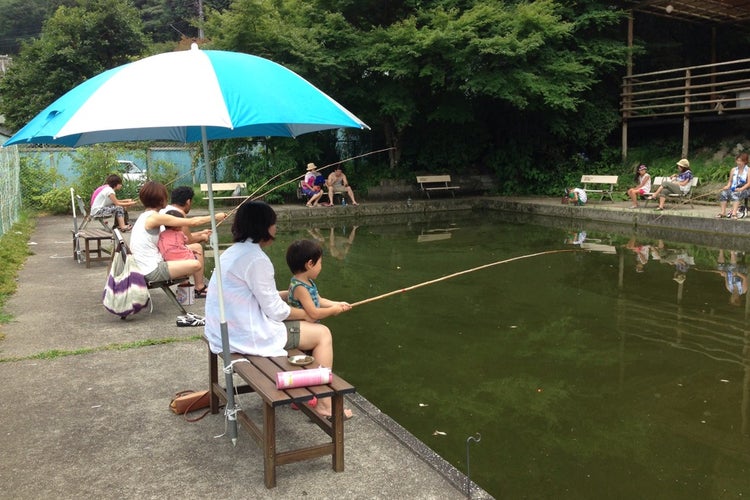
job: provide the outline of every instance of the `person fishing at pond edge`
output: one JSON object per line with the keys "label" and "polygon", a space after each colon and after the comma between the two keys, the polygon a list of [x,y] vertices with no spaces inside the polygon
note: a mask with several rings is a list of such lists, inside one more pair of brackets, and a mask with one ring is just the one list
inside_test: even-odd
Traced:
{"label": "person fishing at pond edge", "polygon": [[651,189],[651,177],[647,172],[647,168],[645,164],[640,164],[635,175],[634,180],[636,185],[628,190],[627,193],[632,203],[631,208],[634,209],[638,208],[638,197],[649,193]]}
{"label": "person fishing at pond edge", "polygon": [[587,194],[585,190],[581,188],[566,188],[566,194],[571,201],[576,205],[581,206],[585,205],[587,202]]}
{"label": "person fishing at pond edge", "polygon": [[303,195],[310,197],[305,205],[309,207],[318,206],[320,200],[324,193],[322,186],[326,184],[326,179],[317,170],[317,166],[313,163],[307,163],[307,171],[302,182],[301,188]]}
{"label": "person fishing at pond edge", "polygon": [[684,158],[676,163],[679,172],[669,177],[670,180],[663,182],[661,186],[648,198],[650,200],[659,199],[659,206],[654,209],[660,211],[664,209],[667,194],[679,194],[688,192],[691,188],[692,174],[689,161]]}
{"label": "person fishing at pond edge", "polygon": [[[276,222],[277,216],[272,207],[264,202],[252,201],[241,205],[236,212],[231,231],[234,244],[220,255],[220,269],[223,294],[224,317],[229,331],[229,348],[231,352],[261,356],[286,356],[288,350],[297,348],[304,351],[311,351],[317,365],[327,368],[333,367],[333,342],[330,329],[312,318],[302,309],[290,307],[287,302],[288,290],[280,291],[276,289],[273,264],[264,250],[274,242],[277,230]],[[213,353],[222,353],[218,275],[216,271],[209,281],[208,294],[205,307],[205,335]],[[316,406],[312,410],[322,417],[332,417],[332,406],[331,397],[318,399]],[[350,409],[344,409],[345,420],[353,417]]]}
{"label": "person fishing at pond edge", "polygon": [[357,206],[358,204],[356,200],[352,189],[345,174],[344,174],[340,165],[337,165],[334,171],[328,177],[327,182],[329,199],[329,203],[333,205],[335,193],[347,193],[351,201],[352,205]]}
{"label": "person fishing at pond edge", "polygon": [[[715,217],[720,218],[728,217],[737,220],[740,201],[746,199],[750,193],[750,167],[748,167],[748,153],[742,153],[735,158],[735,165],[730,171],[729,178],[726,185],[722,189],[719,195],[720,207],[720,213]],[[726,211],[728,200],[732,200],[732,209],[727,213]]]}
{"label": "person fishing at pond edge", "polygon": [[319,275],[322,269],[322,260],[323,250],[320,244],[311,240],[297,240],[290,244],[287,250],[286,259],[289,268],[293,275],[290,281],[289,292],[287,300],[290,306],[303,309],[309,317],[316,321],[351,310],[351,305],[346,302],[333,301],[320,296],[317,286],[314,281]]}

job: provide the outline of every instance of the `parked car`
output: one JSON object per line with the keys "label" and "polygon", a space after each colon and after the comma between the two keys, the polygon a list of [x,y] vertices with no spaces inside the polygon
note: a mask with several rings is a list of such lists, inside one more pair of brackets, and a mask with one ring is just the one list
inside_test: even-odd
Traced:
{"label": "parked car", "polygon": [[142,169],[133,162],[128,160],[118,160],[119,170],[122,174],[122,178],[127,181],[136,182],[140,185],[144,184],[147,179],[147,173],[146,169]]}

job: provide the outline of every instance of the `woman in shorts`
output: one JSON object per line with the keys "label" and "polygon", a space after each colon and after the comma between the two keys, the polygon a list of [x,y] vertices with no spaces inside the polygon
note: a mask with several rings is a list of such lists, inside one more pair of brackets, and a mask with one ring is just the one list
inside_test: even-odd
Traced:
{"label": "woman in shorts", "polygon": [[[276,233],[276,214],[272,207],[262,202],[247,202],[238,208],[232,227],[233,245],[220,255],[220,264],[224,311],[229,337],[229,351],[236,353],[265,356],[287,356],[286,350],[297,348],[311,351],[317,365],[332,369],[333,359],[333,344],[331,332],[327,326],[315,322],[306,314],[304,309],[290,307],[287,302],[288,291],[277,291],[274,268],[264,249],[273,243]],[[209,283],[205,311],[206,318],[205,331],[212,353],[222,353],[217,273],[213,273]],[[320,398],[312,409],[321,415],[327,417],[332,415],[331,398]],[[352,416],[351,410],[345,409],[344,413],[346,420]]]}

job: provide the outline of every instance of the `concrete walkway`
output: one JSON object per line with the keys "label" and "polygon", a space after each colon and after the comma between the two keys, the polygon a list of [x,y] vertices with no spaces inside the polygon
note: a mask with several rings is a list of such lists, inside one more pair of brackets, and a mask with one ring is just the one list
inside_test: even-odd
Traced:
{"label": "concrete walkway", "polygon": [[[465,498],[465,477],[359,395],[347,402],[357,416],[346,423],[345,472],[335,474],[327,457],[278,467],[278,487],[268,491],[263,484],[262,454],[248,434],[241,429],[236,448],[224,434],[223,415],[212,415],[192,424],[171,413],[167,406],[173,394],[184,389],[204,389],[207,385],[207,358],[200,328],[180,328],[175,325],[177,310],[160,290],[152,291],[153,313],[143,312],[125,321],[103,310],[101,296],[107,272],[107,263],[93,263],[90,269],[72,259],[71,217],[41,217],[31,240],[32,255],[19,275],[19,289],[6,306],[14,321],[0,327],[6,338],[0,342],[0,431],[2,438],[0,458],[0,497],[18,499],[63,498],[265,498],[368,499],[375,498],[452,499]],[[327,437],[298,412],[280,409],[277,433],[280,445]],[[256,396],[245,395],[239,400],[245,410],[260,412]],[[472,498],[491,498],[485,491],[474,488]],[[187,308],[202,313],[202,301]]]}

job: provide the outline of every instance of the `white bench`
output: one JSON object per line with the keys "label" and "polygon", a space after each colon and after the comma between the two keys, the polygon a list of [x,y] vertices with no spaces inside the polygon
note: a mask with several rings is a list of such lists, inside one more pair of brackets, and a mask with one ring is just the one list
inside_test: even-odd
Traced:
{"label": "white bench", "polygon": [[[690,204],[691,208],[694,208],[692,201],[694,189],[699,185],[699,177],[692,177],[689,190],[687,192],[676,194],[671,193],[666,196],[666,200],[683,200],[683,203],[687,203]],[[665,181],[669,181],[670,177],[665,176],[663,177],[655,177],[652,184],[652,192],[641,196],[647,200],[644,206],[647,206],[649,201],[651,201],[650,197]]]}
{"label": "white bench", "polygon": [[[618,182],[618,176],[614,175],[582,175],[580,182],[583,184],[583,189],[586,191],[587,195],[592,194],[601,194],[601,202],[606,198],[610,198],[610,201],[614,201],[612,197],[613,191]],[[599,186],[595,188],[589,187],[590,185]]]}
{"label": "white bench", "polygon": [[[212,192],[213,190],[215,200],[232,199],[243,199],[247,196],[233,193],[240,193],[246,189],[246,182],[233,182],[231,183],[212,183]],[[208,194],[208,184],[200,184],[200,191],[205,194]],[[216,196],[215,194],[216,192],[232,191],[232,195]]]}
{"label": "white bench", "polygon": [[454,186],[450,185],[451,181],[451,175],[426,175],[424,176],[417,176],[416,179],[420,185],[420,189],[430,198],[430,191],[448,191],[455,197],[454,190],[461,188],[458,186]]}

